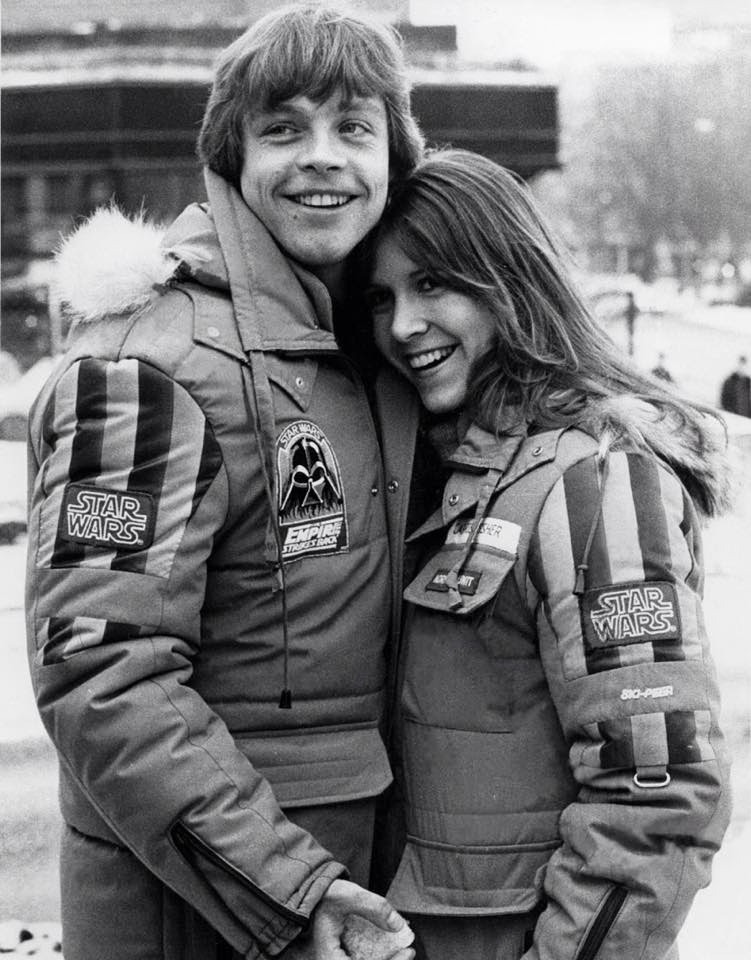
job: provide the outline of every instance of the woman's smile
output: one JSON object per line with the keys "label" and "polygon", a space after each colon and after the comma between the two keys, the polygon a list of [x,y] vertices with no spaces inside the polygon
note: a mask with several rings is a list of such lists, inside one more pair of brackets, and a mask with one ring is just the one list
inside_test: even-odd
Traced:
{"label": "woman's smile", "polygon": [[461,408],[465,403],[477,361],[487,352],[494,340],[495,332],[494,320],[488,310],[475,298],[453,289],[430,275],[404,253],[392,237],[386,236],[378,245],[368,298],[373,319],[376,343],[386,358],[404,374],[417,389],[426,408],[434,413],[445,413]]}

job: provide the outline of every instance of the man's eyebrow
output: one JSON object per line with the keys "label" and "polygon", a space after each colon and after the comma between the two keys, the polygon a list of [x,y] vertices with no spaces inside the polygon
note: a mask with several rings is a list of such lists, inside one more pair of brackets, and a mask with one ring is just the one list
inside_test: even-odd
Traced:
{"label": "man's eyebrow", "polygon": [[380,112],[380,107],[382,103],[382,98],[375,96],[354,96],[352,97],[343,97],[338,104],[340,110],[358,110],[374,112]]}
{"label": "man's eyebrow", "polygon": [[254,111],[257,116],[268,116],[282,113],[287,114],[301,114],[305,112],[302,108],[296,106],[292,100],[285,100],[264,105]]}

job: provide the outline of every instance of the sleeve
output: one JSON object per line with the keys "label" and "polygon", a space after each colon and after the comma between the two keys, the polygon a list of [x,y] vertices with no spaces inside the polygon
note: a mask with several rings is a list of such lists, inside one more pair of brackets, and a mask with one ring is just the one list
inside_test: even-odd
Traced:
{"label": "sleeve", "polygon": [[269,786],[237,748],[226,726],[190,684],[193,660],[201,649],[200,620],[209,550],[228,513],[228,490],[221,450],[199,405],[183,387],[149,364],[133,359],[110,361],[84,359],[69,367],[31,417],[32,482],[30,504],[27,616],[32,679],[42,719],[59,752],[66,773],[112,831],[153,873],[202,913],[243,956],[274,955],[302,930],[331,881],[345,871],[311,836],[283,817]]}
{"label": "sleeve", "polygon": [[[608,455],[605,471],[593,457],[571,467],[556,484],[545,502],[530,552],[528,571],[544,668],[569,750],[569,763],[579,789],[576,800],[563,811],[560,822],[562,844],[549,861],[543,880],[547,901],[525,960],[663,960],[674,942],[697,890],[709,883],[711,862],[729,821],[728,769],[718,721],[718,689],[706,639],[701,603],[701,547],[693,505],[675,475],[648,454],[619,452]],[[577,565],[587,563],[583,585],[577,582]]]}

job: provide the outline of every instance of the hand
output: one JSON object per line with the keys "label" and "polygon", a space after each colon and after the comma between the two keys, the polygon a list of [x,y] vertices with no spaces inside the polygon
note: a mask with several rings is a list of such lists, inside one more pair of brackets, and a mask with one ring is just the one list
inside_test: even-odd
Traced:
{"label": "hand", "polygon": [[[387,933],[395,934],[401,931],[409,932],[405,921],[384,898],[348,881],[337,879],[332,882],[324,896],[314,911],[312,918],[311,944],[313,960],[350,960],[342,945],[342,937],[347,916],[352,914],[362,917]],[[414,951],[408,948],[400,948],[396,944],[393,953],[378,953],[379,960],[414,960]]]}

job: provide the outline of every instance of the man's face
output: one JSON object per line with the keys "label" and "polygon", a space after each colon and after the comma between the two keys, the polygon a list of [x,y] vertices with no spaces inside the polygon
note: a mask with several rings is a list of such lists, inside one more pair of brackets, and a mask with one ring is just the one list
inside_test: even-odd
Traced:
{"label": "man's face", "polygon": [[252,114],[246,124],[243,165],[240,184],[242,197],[287,254],[331,285],[339,279],[345,258],[379,220],[387,199],[389,166],[388,126],[385,105],[381,98],[358,98],[347,101],[339,92],[320,104],[300,95],[271,110]]}

